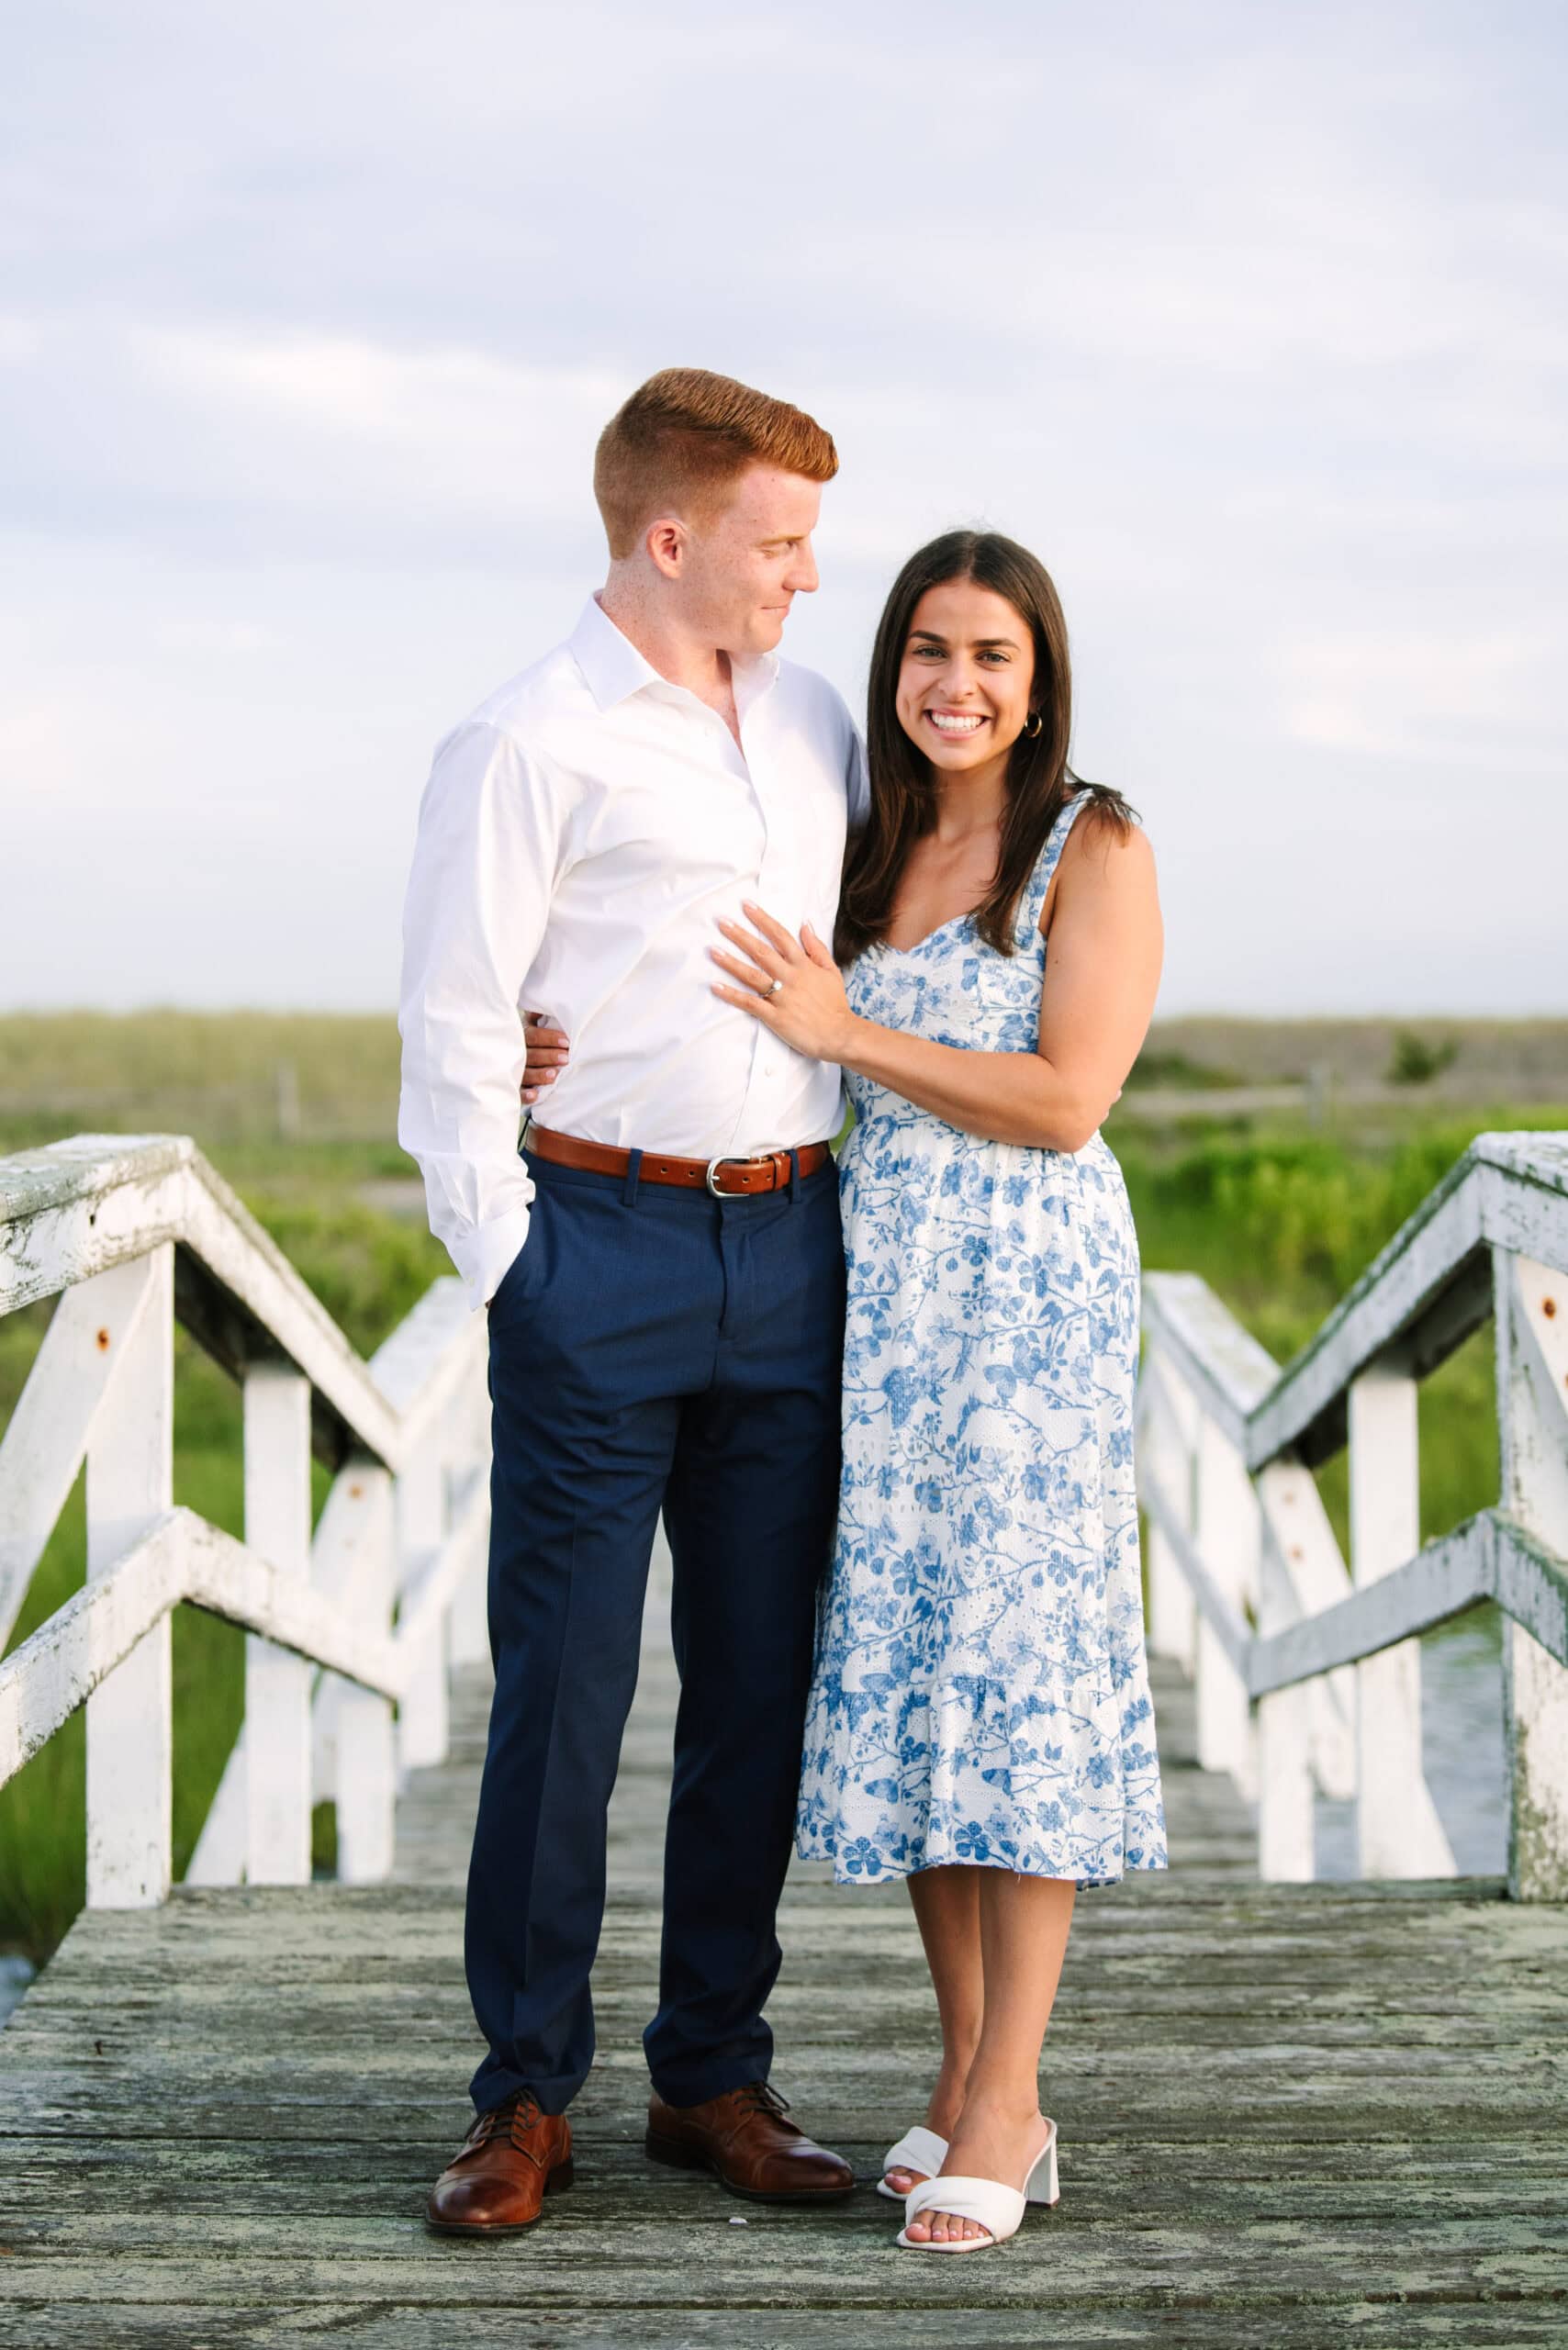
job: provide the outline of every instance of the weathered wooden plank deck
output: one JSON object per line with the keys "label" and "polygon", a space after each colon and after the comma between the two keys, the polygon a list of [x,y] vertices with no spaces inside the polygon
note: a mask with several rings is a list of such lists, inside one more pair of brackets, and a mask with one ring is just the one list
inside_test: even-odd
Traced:
{"label": "weathered wooden plank deck", "polygon": [[896,2211],[869,2189],[881,2147],[917,2113],[932,2055],[934,2015],[902,1891],[840,1892],[801,1869],[788,1895],[777,2076],[811,2128],[855,2159],[867,2190],[831,2214],[735,2205],[708,2180],[648,2165],[640,2145],[646,2087],[638,2035],[654,1999],[661,1822],[674,1685],[656,1606],[612,1820],[612,1897],[596,1981],[601,2054],[578,2106],[579,2185],[527,2239],[478,2247],[426,2234],[420,2199],[464,2128],[475,2041],[461,1972],[461,1891],[483,1734],[483,1676],[459,1677],[450,1762],[411,1782],[398,1812],[398,1884],[377,1889],[180,1893],[161,1911],[84,1916],[0,2039],[0,2342],[8,2345],[274,2345],[343,2340],[360,2350],[587,2350],[600,2344],[743,2350],[1168,2342],[1186,2346],[1541,2344],[1568,2340],[1568,2202],[1562,2102],[1568,2080],[1568,1911],[1504,1904],[1492,1885],[1259,1887],[1249,1818],[1233,1787],[1193,1766],[1189,1695],[1168,1670],[1156,1680],[1175,1863],[1171,1875],[1084,1897],[1046,2057],[1045,2095],[1062,2129],[1063,2202],[1001,2252],[958,2262],[895,2251]]}

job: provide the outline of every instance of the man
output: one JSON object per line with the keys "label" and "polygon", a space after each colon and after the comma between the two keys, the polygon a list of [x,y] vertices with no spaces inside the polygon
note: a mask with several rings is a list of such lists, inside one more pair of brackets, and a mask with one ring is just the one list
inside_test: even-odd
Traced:
{"label": "man", "polygon": [[[487,2234],[526,2228],[572,2173],[568,2108],[594,2051],[589,1981],[605,1898],[605,1818],[636,1673],[646,1568],[661,1508],[674,1561],[673,1639],[682,1684],[666,1841],[659,2008],[644,2038],[653,2083],[646,2150],[764,2199],[831,2199],[852,2189],[849,2167],[790,2124],[767,2082],[772,2040],[761,2014],[780,1962],[774,1920],[790,1843],[815,1608],[836,1502],[844,1270],[829,1139],[841,1121],[840,1080],[716,1000],[710,950],[749,899],[831,936],[849,800],[864,791],[860,754],[847,710],[825,681],[773,655],[793,598],[817,587],[811,539],[837,455],[826,432],[801,411],[722,377],[681,368],[653,376],[601,435],[593,480],[610,549],[608,578],[566,642],[489,699],[440,746],[423,800],[405,918],[400,1139],[423,1169],[431,1223],[488,1318],[494,1455],[488,1611],[497,1683],[467,1893],[466,1975],[488,2053],[473,2080],[476,2123],[429,2200],[433,2227]],[[518,1155],[523,1003],[543,1006],[572,1038],[572,1059]]]}

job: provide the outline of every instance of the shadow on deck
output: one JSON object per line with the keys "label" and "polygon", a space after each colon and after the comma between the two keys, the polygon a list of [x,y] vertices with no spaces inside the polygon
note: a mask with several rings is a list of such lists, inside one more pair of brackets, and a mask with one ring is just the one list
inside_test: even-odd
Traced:
{"label": "shadow on deck", "polygon": [[478,2247],[426,2233],[421,2198],[466,2124],[465,2082],[477,2053],[461,1968],[461,1901],[487,1698],[482,1675],[459,1676],[449,1762],[411,1780],[398,1811],[398,1883],[371,1890],[181,1892],[157,1912],[85,1914],[0,2037],[0,2342],[7,2345],[297,2345],[326,2338],[364,2350],[586,2350],[596,2344],[745,2350],[1164,2342],[1189,2346],[1548,2343],[1568,2339],[1568,2220],[1562,2114],[1568,1999],[1568,1911],[1504,1903],[1495,1885],[1260,1887],[1248,1812],[1231,1785],[1194,1767],[1189,1692],[1167,1667],[1155,1677],[1174,1869],[1082,1897],[1046,2058],[1044,2092],[1061,2127],[1063,2200],[1002,2251],[962,2262],[898,2253],[896,2211],[869,2188],[883,2146],[919,2113],[934,2050],[934,2009],[902,1889],[841,1891],[798,1867],[786,1900],[776,2076],[810,2129],[854,2160],[866,2191],[831,2213],[734,2204],[711,2180],[648,2165],[640,2148],[646,2085],[638,2036],[655,2001],[659,1856],[674,1677],[655,1625],[611,1818],[611,1898],[595,1983],[601,2053],[577,2108],[579,2185],[530,2237]]}

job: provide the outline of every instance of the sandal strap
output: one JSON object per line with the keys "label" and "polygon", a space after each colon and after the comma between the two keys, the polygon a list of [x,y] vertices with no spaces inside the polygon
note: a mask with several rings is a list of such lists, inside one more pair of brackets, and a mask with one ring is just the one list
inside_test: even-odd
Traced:
{"label": "sandal strap", "polygon": [[882,2173],[884,2177],[894,2168],[903,2168],[930,2175],[938,2171],[947,2154],[949,2142],[924,2125],[914,2125],[889,2149],[883,2159]]}
{"label": "sandal strap", "polygon": [[1016,2232],[1027,2206],[1022,2192],[997,2181],[959,2174],[928,2178],[912,2191],[905,2203],[905,2224],[928,2210],[938,2210],[979,2223],[999,2241]]}

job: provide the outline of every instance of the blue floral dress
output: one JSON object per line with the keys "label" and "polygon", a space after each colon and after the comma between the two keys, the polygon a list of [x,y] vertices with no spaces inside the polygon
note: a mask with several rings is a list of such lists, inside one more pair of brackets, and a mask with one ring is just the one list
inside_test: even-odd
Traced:
{"label": "blue floral dress", "polygon": [[[1144,1642],[1132,1440],[1140,1281],[1136,1237],[1119,1166],[1099,1136],[1071,1155],[973,1137],[870,1081],[849,1076],[857,1123],[840,1159],[848,1281],[840,1513],[833,1572],[823,1592],[798,1818],[799,1852],[832,1862],[838,1881],[874,1882],[954,1862],[1099,1885],[1167,1862],[1160,1787]],[[983,944],[969,915],[947,923],[907,952],[877,945],[846,975],[853,1009],[879,1024],[977,1050],[1035,1049],[1046,948],[1037,925],[1050,877],[1083,798],[1063,809],[1021,899],[1011,958]]]}

